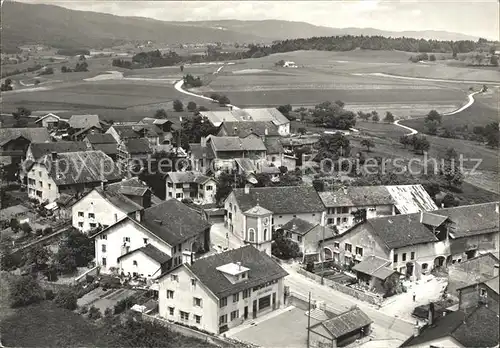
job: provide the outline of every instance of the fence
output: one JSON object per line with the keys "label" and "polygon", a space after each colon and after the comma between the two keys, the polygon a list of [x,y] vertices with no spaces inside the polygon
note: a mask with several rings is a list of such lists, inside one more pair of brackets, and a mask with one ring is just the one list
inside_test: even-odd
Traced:
{"label": "fence", "polygon": [[160,325],[164,326],[173,331],[186,336],[196,338],[221,347],[230,347],[253,348],[257,348],[257,346],[231,338],[224,338],[207,333],[202,332],[185,326],[179,325],[161,318],[153,316],[144,313],[140,313],[144,321],[145,320],[159,323]]}
{"label": "fence", "polygon": [[[381,296],[374,295],[367,293],[361,291],[344,285],[331,280],[324,277],[323,281],[324,285],[325,285],[335,290],[339,291],[362,301],[372,304],[380,306],[383,300]],[[321,284],[321,276],[314,274],[300,268],[299,267],[298,273],[303,275]]]}

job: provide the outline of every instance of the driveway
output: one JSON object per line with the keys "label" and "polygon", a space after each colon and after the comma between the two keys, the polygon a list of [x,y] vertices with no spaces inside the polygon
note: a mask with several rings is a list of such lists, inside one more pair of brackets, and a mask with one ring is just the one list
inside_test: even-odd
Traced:
{"label": "driveway", "polygon": [[93,305],[101,311],[102,315],[107,308],[113,308],[117,302],[135,294],[137,290],[125,289],[114,289],[104,292],[101,287],[99,287],[87,294],[81,298],[77,302],[78,306],[87,306],[89,307]]}
{"label": "driveway", "polygon": [[235,249],[240,247],[244,244],[240,240],[231,233],[229,231],[224,225],[224,223],[217,223],[212,225],[210,232],[211,236],[211,242],[214,249],[218,251],[225,248],[231,249]]}

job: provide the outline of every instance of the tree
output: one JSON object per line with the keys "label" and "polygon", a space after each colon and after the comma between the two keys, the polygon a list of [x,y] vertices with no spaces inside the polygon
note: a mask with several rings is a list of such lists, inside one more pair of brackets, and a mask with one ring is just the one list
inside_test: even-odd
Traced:
{"label": "tree", "polygon": [[284,260],[288,260],[292,258],[297,258],[301,256],[300,248],[299,248],[298,244],[284,237],[282,231],[276,232],[276,230],[273,234],[273,239],[274,243],[272,245],[272,255]]}
{"label": "tree", "polygon": [[426,122],[430,122],[434,121],[438,123],[440,125],[442,121],[442,115],[440,114],[435,110],[431,110],[426,117]]}
{"label": "tree", "polygon": [[187,110],[192,112],[196,111],[197,107],[197,104],[195,102],[191,101],[189,102],[188,102],[187,106]]}
{"label": "tree", "polygon": [[412,144],[415,152],[423,154],[425,152],[423,151],[428,151],[430,147],[430,143],[429,142],[426,138],[422,136],[420,137],[414,136],[412,139]]}
{"label": "tree", "polygon": [[345,104],[344,102],[340,100],[336,100],[335,103],[337,105],[341,108],[344,108]]}
{"label": "tree", "polygon": [[92,320],[96,320],[101,318],[102,316],[102,315],[99,309],[92,305],[89,309],[88,314],[87,314],[89,319]]}
{"label": "tree", "polygon": [[184,76],[184,83],[188,88],[195,87],[201,87],[203,84],[199,76],[195,78],[190,74],[186,74],[188,75]]}
{"label": "tree", "polygon": [[458,155],[456,151],[452,148],[448,148],[445,153],[443,166],[440,171],[440,175],[442,179],[444,179],[448,186],[449,187],[454,187],[459,188],[462,184],[464,176],[460,167],[458,159]]}
{"label": "tree", "polygon": [[364,139],[361,141],[361,145],[367,148],[367,152],[370,152],[370,148],[375,147],[375,143],[370,139]]}
{"label": "tree", "polygon": [[1,84],[1,91],[8,91],[13,90],[12,84],[12,80],[9,78],[7,78],[4,83]]}
{"label": "tree", "polygon": [[154,118],[161,119],[167,119],[168,117],[168,115],[165,109],[159,109],[155,111]]}
{"label": "tree", "polygon": [[17,233],[20,228],[20,226],[19,221],[15,218],[11,218],[10,223],[10,227],[14,233]]}
{"label": "tree", "polygon": [[374,111],[372,111],[372,121],[377,122],[379,122],[380,118],[378,114],[378,112]]}
{"label": "tree", "polygon": [[445,195],[442,200],[442,204],[443,204],[445,208],[458,206],[460,204],[459,201],[451,194],[449,193]]}
{"label": "tree", "polygon": [[298,133],[301,135],[303,135],[307,133],[307,129],[303,127],[299,127],[297,130],[297,134]]}
{"label": "tree", "polygon": [[316,158],[320,160],[327,158],[332,159],[337,159],[341,157],[348,157],[351,149],[349,139],[339,132],[335,134],[326,134],[322,135],[318,141],[314,146],[318,151]]}
{"label": "tree", "polygon": [[181,146],[188,149],[189,143],[200,143],[202,137],[206,137],[210,135],[214,135],[218,133],[218,128],[212,125],[212,123],[206,117],[199,115],[189,118],[183,119],[181,126],[182,127],[181,138]]}
{"label": "tree", "polygon": [[499,61],[498,56],[494,55],[493,54],[490,58],[490,64],[496,67],[500,66],[499,65]]}
{"label": "tree", "polygon": [[429,55],[429,60],[432,61],[436,61],[436,56],[434,54],[430,54],[432,55]]}
{"label": "tree", "polygon": [[439,124],[437,121],[433,120],[431,121],[427,120],[426,119],[425,124],[426,133],[432,135],[436,135],[437,133],[438,128]]}
{"label": "tree", "polygon": [[177,112],[182,112],[184,109],[183,103],[179,100],[177,99],[173,101],[173,109]]}
{"label": "tree", "polygon": [[367,212],[366,209],[358,209],[355,211],[351,212],[354,218],[354,222],[357,223],[361,222],[366,221],[367,216]]}
{"label": "tree", "polygon": [[218,99],[219,105],[223,106],[231,103],[230,102],[230,101],[228,97],[224,95],[223,95]]}
{"label": "tree", "polygon": [[9,284],[9,293],[10,305],[12,308],[30,305],[31,304],[37,303],[44,299],[44,293],[38,282],[34,277],[29,275],[13,278]]}
{"label": "tree", "polygon": [[25,259],[25,264],[29,265],[33,265],[35,271],[39,271],[46,268],[51,256],[51,251],[46,248],[40,245],[41,244],[37,244],[32,247],[29,250],[26,254]]}
{"label": "tree", "polygon": [[390,112],[386,112],[386,114],[384,118],[384,122],[389,123],[393,123],[395,119],[393,114]]}
{"label": "tree", "polygon": [[283,67],[285,63],[285,61],[283,60],[279,60],[279,61],[275,63],[275,66],[279,67]]}
{"label": "tree", "polygon": [[66,66],[62,66],[61,68],[61,72],[64,73],[68,72],[67,71],[67,67]]}
{"label": "tree", "polygon": [[77,301],[78,299],[76,291],[72,288],[68,289],[65,289],[58,291],[54,299],[54,302],[57,306],[58,307],[70,310],[74,310],[78,307],[77,305]]}
{"label": "tree", "polygon": [[228,195],[232,192],[233,188],[243,188],[246,183],[246,179],[244,175],[238,173],[234,173],[222,172],[218,177],[216,194],[215,197],[216,202],[220,204]]}
{"label": "tree", "polygon": [[360,110],[357,114],[359,118],[365,121],[366,121],[372,117],[371,113],[365,113],[361,111]]}
{"label": "tree", "polygon": [[485,138],[488,146],[497,148],[499,145],[499,141],[500,133],[499,126],[496,122],[492,122],[485,126],[483,132]]}
{"label": "tree", "polygon": [[281,112],[284,116],[288,117],[290,112],[292,111],[292,106],[289,104],[285,104],[287,105],[282,105],[277,108],[278,111]]}
{"label": "tree", "polygon": [[27,223],[24,223],[20,225],[21,230],[26,234],[28,234],[32,232],[32,230],[31,226]]}
{"label": "tree", "polygon": [[59,249],[55,257],[60,272],[66,274],[70,274],[76,271],[77,267],[82,267],[87,266],[90,261],[92,261],[95,255],[95,244],[93,240],[84,234],[73,228],[67,235],[66,238],[61,241],[59,245]]}

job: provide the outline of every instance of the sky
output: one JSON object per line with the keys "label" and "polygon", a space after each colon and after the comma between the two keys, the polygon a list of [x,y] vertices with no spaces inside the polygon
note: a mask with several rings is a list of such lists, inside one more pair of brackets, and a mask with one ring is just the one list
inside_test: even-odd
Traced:
{"label": "sky", "polygon": [[138,16],[167,21],[184,21],[229,19],[248,20],[275,19],[306,22],[317,25],[339,28],[354,27],[364,28],[369,27],[388,31],[440,30],[499,40],[499,0],[448,0],[444,1],[420,0],[366,0],[292,1],[169,1],[139,1],[121,0],[117,1],[85,0],[19,0],[23,2],[54,4],[71,9],[100,12],[124,16]]}

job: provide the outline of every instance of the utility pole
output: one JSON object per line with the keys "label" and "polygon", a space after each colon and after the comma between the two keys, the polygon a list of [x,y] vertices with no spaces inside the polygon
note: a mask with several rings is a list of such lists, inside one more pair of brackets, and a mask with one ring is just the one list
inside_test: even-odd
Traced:
{"label": "utility pole", "polygon": [[310,320],[311,302],[311,292],[309,292],[308,307],[308,318],[307,335],[307,348],[310,348]]}

